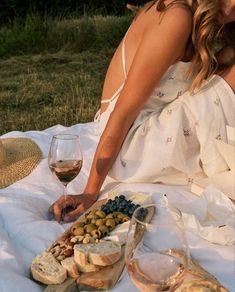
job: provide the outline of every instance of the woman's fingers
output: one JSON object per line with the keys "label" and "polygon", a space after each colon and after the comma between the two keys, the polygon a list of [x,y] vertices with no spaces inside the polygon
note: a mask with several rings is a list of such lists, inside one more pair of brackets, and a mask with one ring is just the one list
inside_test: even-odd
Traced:
{"label": "woman's fingers", "polygon": [[76,209],[64,214],[63,217],[63,221],[68,222],[73,221],[80,215],[85,211],[84,205],[81,202],[81,205],[80,203]]}
{"label": "woman's fingers", "polygon": [[55,203],[50,206],[49,211],[51,213],[52,213],[56,221],[61,222],[59,221],[63,220],[64,212],[65,209],[69,207],[73,207],[71,208],[74,209],[76,208],[78,203],[75,198],[75,196],[67,195],[69,196],[61,196]]}
{"label": "woman's fingers", "polygon": [[59,203],[55,203],[52,211],[54,217],[57,222],[60,222],[62,218],[61,219],[62,210],[61,205]]}
{"label": "woman's fingers", "polygon": [[62,216],[64,218],[62,218],[65,222],[69,222],[74,220],[83,213],[87,210],[94,204],[97,199],[97,196],[91,196],[87,194],[79,194],[81,195],[71,196],[70,200],[74,198],[75,202],[68,205],[74,208],[73,209],[63,213]]}
{"label": "woman's fingers", "polygon": [[89,208],[90,208],[92,204],[96,201],[97,197],[92,197],[89,195],[83,194],[79,194],[81,195],[74,195],[62,196],[53,204],[49,207],[49,212],[54,216],[55,220],[59,222],[62,220],[67,222],[75,220],[76,218]]}

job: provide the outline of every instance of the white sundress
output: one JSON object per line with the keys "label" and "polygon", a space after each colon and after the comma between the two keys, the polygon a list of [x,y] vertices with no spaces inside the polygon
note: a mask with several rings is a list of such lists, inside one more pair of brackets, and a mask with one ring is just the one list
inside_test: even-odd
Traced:
{"label": "white sundress", "polygon": [[[186,63],[181,61],[169,67],[156,88],[144,106],[127,135],[115,162],[110,171],[109,176],[116,180],[129,183],[138,182],[152,183],[185,184],[191,183],[194,179],[212,175],[218,172],[228,169],[227,165],[217,149],[215,143],[215,139],[222,139],[227,142],[226,131],[226,125],[234,127],[235,123],[234,114],[235,110],[234,99],[234,93],[228,84],[221,77],[214,75],[209,82],[205,82],[201,89],[195,95],[190,95],[187,91],[190,81],[185,79],[185,74],[189,67],[190,63]],[[102,101],[110,103],[107,108],[101,115],[98,113],[95,119],[99,124],[100,133],[102,133],[124,85],[124,82],[110,99]],[[125,62],[125,37],[122,46],[122,61],[125,77],[127,77]]]}

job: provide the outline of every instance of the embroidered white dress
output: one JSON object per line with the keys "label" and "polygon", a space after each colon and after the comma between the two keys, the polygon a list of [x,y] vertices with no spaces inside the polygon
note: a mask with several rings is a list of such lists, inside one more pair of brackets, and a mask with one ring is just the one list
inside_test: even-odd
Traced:
{"label": "embroidered white dress", "polygon": [[[199,178],[212,175],[229,168],[217,150],[215,143],[215,139],[222,139],[227,142],[226,131],[226,125],[235,126],[234,114],[235,110],[234,98],[234,94],[232,90],[224,80],[215,74],[209,82],[205,82],[200,91],[192,96],[187,91],[190,81],[185,80],[185,74],[190,63],[179,62],[171,66],[164,75],[156,88],[144,106],[127,135],[116,160],[108,175],[119,181],[126,182],[136,182],[178,184],[187,184],[193,181],[194,178]],[[99,123],[101,134],[105,126],[119,96],[124,84],[123,83],[112,98],[103,102],[109,102],[107,110],[95,118]],[[122,60],[124,72],[126,77],[125,58],[125,38],[122,48]]]}

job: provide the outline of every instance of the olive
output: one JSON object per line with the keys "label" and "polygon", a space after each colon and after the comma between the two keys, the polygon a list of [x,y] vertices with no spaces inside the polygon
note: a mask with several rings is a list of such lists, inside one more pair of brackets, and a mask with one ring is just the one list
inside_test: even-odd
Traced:
{"label": "olive", "polygon": [[84,235],[85,231],[84,232],[84,227],[76,226],[75,226],[71,228],[71,231],[73,235]]}
{"label": "olive", "polygon": [[121,219],[117,217],[113,220],[115,220],[115,224],[117,225],[121,223],[122,223],[122,219]]}
{"label": "olive", "polygon": [[90,213],[86,216],[86,218],[91,220],[92,219],[99,219],[99,218],[96,214]]}
{"label": "olive", "polygon": [[108,235],[109,232],[108,227],[107,227],[103,225],[101,226],[100,227],[99,225],[98,230],[101,231],[103,237],[104,236]]}
{"label": "olive", "polygon": [[114,218],[113,213],[111,213],[107,215],[106,218],[107,219],[113,219]]}
{"label": "olive", "polygon": [[106,225],[110,231],[114,229],[116,224],[115,223],[114,219],[110,218],[108,218],[106,222]]}
{"label": "olive", "polygon": [[79,218],[79,221],[75,222],[75,224],[80,223],[81,223],[85,224],[86,222],[86,217],[87,216],[83,215]]}
{"label": "olive", "polygon": [[97,226],[101,226],[105,224],[105,219],[97,219],[95,225]]}
{"label": "olive", "polygon": [[121,213],[116,216],[118,217],[116,218],[121,219],[126,216],[125,214]]}
{"label": "olive", "polygon": [[85,225],[84,228],[86,232],[87,233],[91,233],[95,228],[96,230],[96,226],[93,224],[87,224],[89,225]]}
{"label": "olive", "polygon": [[103,211],[99,210],[98,209],[95,213],[95,215],[102,219],[104,219],[106,215]]}
{"label": "olive", "polygon": [[84,221],[79,222],[81,221],[75,223],[75,225],[79,227],[84,227],[85,223]]}
{"label": "olive", "polygon": [[93,229],[95,230],[92,230],[91,234],[93,238],[98,239],[102,237],[102,234],[100,230],[96,229]]}
{"label": "olive", "polygon": [[115,212],[113,212],[113,216],[115,217],[119,217],[117,216],[122,214],[122,213],[117,211]]}
{"label": "olive", "polygon": [[91,219],[91,222],[89,223],[96,225],[96,221],[100,219]]}
{"label": "olive", "polygon": [[129,221],[131,219],[127,216],[124,216],[122,219],[122,221],[123,223]]}
{"label": "olive", "polygon": [[98,210],[99,212],[99,209],[95,209],[90,212],[93,214],[95,214]]}

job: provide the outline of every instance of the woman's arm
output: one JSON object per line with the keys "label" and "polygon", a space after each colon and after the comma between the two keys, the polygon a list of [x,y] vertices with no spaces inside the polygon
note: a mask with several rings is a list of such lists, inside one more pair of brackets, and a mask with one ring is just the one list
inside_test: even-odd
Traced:
{"label": "woman's arm", "polygon": [[[191,32],[192,17],[190,12],[181,7],[175,7],[166,11],[161,21],[156,17],[155,23],[147,28],[135,55],[134,59],[130,68],[126,82],[117,102],[114,110],[111,114],[106,127],[101,137],[96,150],[87,184],[84,191],[83,195],[73,196],[74,204],[72,204],[75,209],[64,217],[65,221],[69,221],[74,219],[88,207],[88,205],[96,200],[105,178],[112,166],[120,150],[122,144],[129,130],[138,114],[159,81],[168,68],[183,56],[187,42]],[[53,204],[51,210],[57,220],[61,218],[61,208],[66,205],[60,201]],[[86,202],[86,197],[89,202]]]}
{"label": "woman's arm", "polygon": [[128,78],[116,104],[114,111],[111,113],[109,121],[98,145],[91,170],[87,185],[85,189],[86,193],[94,194],[98,193],[107,174],[116,158],[127,133],[141,109],[149,97],[166,70],[182,56],[191,30],[191,14],[179,7],[175,12],[174,9],[168,11],[160,24],[156,21],[156,25],[149,27],[145,34],[137,51],[130,69],[128,73]]}

